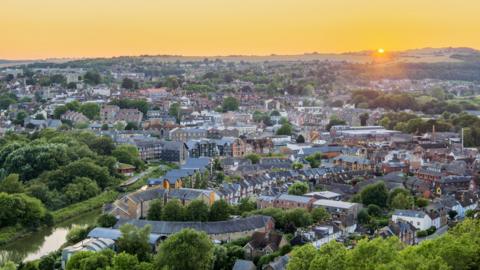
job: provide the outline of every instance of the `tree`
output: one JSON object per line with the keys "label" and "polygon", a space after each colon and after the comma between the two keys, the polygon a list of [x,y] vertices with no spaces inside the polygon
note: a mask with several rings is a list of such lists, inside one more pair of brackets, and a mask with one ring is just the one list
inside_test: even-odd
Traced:
{"label": "tree", "polygon": [[133,122],[128,122],[126,126],[125,125],[125,130],[137,130],[139,129],[137,124]]}
{"label": "tree", "polygon": [[380,207],[386,207],[387,203],[388,195],[388,191],[383,181],[377,183],[366,186],[360,193],[361,198],[364,205],[367,205],[374,204]]}
{"label": "tree", "polygon": [[324,208],[318,207],[320,208],[314,208],[311,212],[311,214],[313,221],[319,223],[324,222],[330,219],[331,217],[329,213]]}
{"label": "tree", "polygon": [[70,204],[77,202],[79,202],[98,195],[101,191],[96,182],[87,177],[76,177],[73,182],[67,185],[64,190],[65,197]]}
{"label": "tree", "polygon": [[253,163],[251,164],[255,164],[259,163],[261,157],[257,154],[249,154],[244,157],[247,159],[248,159]]}
{"label": "tree", "polygon": [[98,217],[97,222],[98,226],[107,228],[112,227],[116,224],[117,220],[118,219],[114,216],[110,214],[103,214]]}
{"label": "tree", "polygon": [[329,269],[342,270],[347,269],[347,251],[345,247],[341,244],[335,241],[330,241],[330,242],[322,246],[318,251],[316,255],[311,262],[310,269],[315,270],[331,270]]}
{"label": "tree", "polygon": [[84,82],[87,84],[92,85],[96,85],[100,84],[102,79],[99,73],[95,71],[87,71],[85,75],[83,77]]}
{"label": "tree", "polygon": [[295,208],[287,211],[286,210],[285,217],[285,222],[286,224],[290,223],[297,227],[297,228],[304,227],[311,225],[313,222],[312,217],[308,211],[306,209],[302,208]]}
{"label": "tree", "polygon": [[298,135],[297,139],[296,137],[296,142],[300,144],[305,143],[305,139],[301,133],[300,135]]}
{"label": "tree", "polygon": [[91,120],[92,120],[98,117],[100,113],[100,107],[96,103],[88,102],[89,103],[84,103],[80,106],[79,111]]}
{"label": "tree", "polygon": [[309,162],[311,168],[318,168],[321,164],[321,159],[323,158],[323,154],[319,152],[317,152],[315,153],[310,155],[305,158],[305,160]]}
{"label": "tree", "polygon": [[147,220],[153,220],[158,221],[162,220],[162,215],[163,203],[161,199],[157,199],[150,202],[150,204],[147,215]]}
{"label": "tree", "polygon": [[305,166],[301,163],[299,162],[295,162],[292,164],[292,168],[295,170],[299,170],[303,168]]}
{"label": "tree", "polygon": [[360,119],[360,125],[362,126],[366,126],[367,124],[367,122],[369,118],[369,114],[367,113],[362,113],[362,115],[361,113],[359,117]]}
{"label": "tree", "polygon": [[156,268],[159,269],[182,270],[207,270],[212,268],[214,260],[214,247],[211,241],[205,233],[196,231],[192,229],[184,229],[179,232],[169,237],[160,245],[156,260]]}
{"label": "tree", "polygon": [[113,259],[113,265],[112,270],[133,270],[138,266],[139,262],[136,256],[124,252],[117,254]]}
{"label": "tree", "polygon": [[118,239],[116,243],[119,252],[125,252],[134,255],[136,255],[139,260],[143,261],[147,260],[150,255],[151,247],[149,243],[149,238],[151,229],[152,228],[148,225],[142,228],[138,228],[133,225],[129,224],[125,224],[120,227],[121,235]]}
{"label": "tree", "polygon": [[343,120],[336,118],[332,118],[326,126],[325,129],[328,131],[330,131],[331,127],[337,125],[346,125],[346,122]]}
{"label": "tree", "polygon": [[11,174],[7,176],[7,177],[0,181],[0,192],[3,192],[11,194],[16,193],[22,193],[24,190],[23,184],[19,181],[19,175],[17,174]]}
{"label": "tree", "polygon": [[370,217],[366,209],[361,209],[363,210],[360,210],[357,216],[357,219],[360,224],[368,224],[370,221]]}
{"label": "tree", "polygon": [[415,204],[419,207],[422,208],[428,206],[429,202],[427,199],[423,198],[418,198],[415,200]]}
{"label": "tree", "polygon": [[16,118],[14,119],[13,123],[17,125],[22,125],[23,127],[24,121],[28,116],[27,112],[26,112],[22,110],[20,111],[16,114]]}
{"label": "tree", "polygon": [[297,181],[288,188],[288,194],[293,195],[302,195],[308,192],[309,187],[308,186],[306,183]]}
{"label": "tree", "polygon": [[396,209],[410,209],[413,207],[414,203],[413,197],[410,194],[406,195],[403,193],[398,193],[393,199],[391,203],[391,208]]}
{"label": "tree", "polygon": [[381,215],[382,213],[382,211],[380,207],[374,204],[369,204],[367,210],[369,215],[372,216],[377,217]]}
{"label": "tree", "polygon": [[174,103],[170,105],[169,110],[168,112],[170,116],[175,117],[177,123],[180,123],[181,117],[181,108],[179,103]]}
{"label": "tree", "polygon": [[74,254],[68,261],[65,270],[89,270],[106,269],[110,266],[110,262],[113,255],[112,256],[113,251],[109,250],[105,250],[100,252],[86,251],[81,251]]}
{"label": "tree", "polygon": [[302,245],[304,246],[294,248],[291,254],[289,261],[287,265],[287,270],[309,269],[313,258],[317,255],[317,251],[313,245],[306,244],[308,245]]}
{"label": "tree", "polygon": [[62,105],[60,106],[55,107],[54,112],[54,118],[56,119],[60,119],[61,116],[68,111],[68,108],[65,106]]}
{"label": "tree", "polygon": [[240,214],[246,212],[252,211],[256,209],[257,206],[256,205],[255,201],[250,200],[250,198],[243,198],[239,200],[239,204],[237,205],[238,211]]}
{"label": "tree", "polygon": [[450,219],[453,220],[454,220],[458,213],[456,213],[458,212],[454,210],[450,210],[448,213]]}
{"label": "tree", "polygon": [[276,135],[292,135],[293,130],[291,124],[289,123],[285,123],[276,131]]}
{"label": "tree", "polygon": [[239,103],[237,99],[233,97],[228,97],[223,100],[222,108],[223,112],[234,111],[238,110],[239,106]]}
{"label": "tree", "polygon": [[99,136],[94,138],[91,142],[87,142],[90,149],[101,155],[111,155],[113,150],[115,149],[115,145],[113,141],[110,137],[106,136]]}
{"label": "tree", "polygon": [[184,219],[184,210],[179,200],[174,199],[167,202],[163,208],[162,219],[166,221],[183,221]]}
{"label": "tree", "polygon": [[128,90],[134,90],[138,88],[138,83],[135,81],[129,78],[125,78],[122,80],[121,87]]}
{"label": "tree", "polygon": [[230,216],[230,211],[231,211],[230,207],[226,201],[224,200],[217,200],[212,204],[210,209],[209,220],[212,221],[218,221],[227,220]]}
{"label": "tree", "polygon": [[38,265],[38,269],[41,270],[51,270],[55,269],[55,263],[56,261],[55,256],[53,256],[49,255],[41,258],[39,263]]}
{"label": "tree", "polygon": [[208,221],[209,217],[209,210],[208,206],[204,201],[200,200],[195,200],[190,203],[187,206],[185,210],[185,220],[190,221]]}

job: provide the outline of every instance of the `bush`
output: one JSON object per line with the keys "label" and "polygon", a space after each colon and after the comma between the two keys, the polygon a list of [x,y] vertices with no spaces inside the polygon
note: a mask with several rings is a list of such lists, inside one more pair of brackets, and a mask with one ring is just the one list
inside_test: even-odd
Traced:
{"label": "bush", "polygon": [[432,226],[426,230],[427,234],[430,235],[436,232],[436,227],[434,226]]}
{"label": "bush", "polygon": [[110,214],[103,214],[98,217],[97,222],[98,226],[105,227],[113,227],[117,221],[117,218],[114,216]]}
{"label": "bush", "polygon": [[420,238],[422,237],[426,237],[428,235],[427,231],[421,230],[416,232],[416,236]]}

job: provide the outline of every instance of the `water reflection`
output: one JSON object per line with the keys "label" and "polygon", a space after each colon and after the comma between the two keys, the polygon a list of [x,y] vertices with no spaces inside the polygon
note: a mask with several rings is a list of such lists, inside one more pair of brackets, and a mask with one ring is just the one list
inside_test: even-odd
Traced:
{"label": "water reflection", "polygon": [[75,225],[85,225],[94,223],[100,212],[99,210],[95,210],[58,224],[55,228],[46,228],[33,233],[26,237],[17,240],[10,244],[0,247],[0,265],[9,260],[17,262],[35,260],[51,252],[58,250],[66,241],[67,234],[71,227]]}

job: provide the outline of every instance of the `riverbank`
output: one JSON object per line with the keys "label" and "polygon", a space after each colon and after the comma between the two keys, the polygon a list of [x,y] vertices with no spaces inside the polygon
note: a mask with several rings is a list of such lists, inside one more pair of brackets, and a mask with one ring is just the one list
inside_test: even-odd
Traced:
{"label": "riverbank", "polygon": [[71,228],[75,226],[87,226],[95,224],[97,218],[101,212],[100,208],[75,216],[75,217],[59,223],[51,227],[45,227],[13,241],[5,245],[0,247],[0,265],[7,261],[12,261],[17,263],[36,260],[60,249],[66,242],[66,238]]}
{"label": "riverbank", "polygon": [[[100,209],[104,204],[112,202],[117,198],[119,192],[113,191],[106,191],[94,197],[89,199],[52,212],[54,224],[55,225],[72,218],[78,217],[80,215],[91,211],[96,209]],[[6,227],[0,229],[0,246],[6,245],[16,240],[21,238],[26,237],[40,230],[45,229],[45,227],[39,228],[35,231],[29,230],[19,225]]]}

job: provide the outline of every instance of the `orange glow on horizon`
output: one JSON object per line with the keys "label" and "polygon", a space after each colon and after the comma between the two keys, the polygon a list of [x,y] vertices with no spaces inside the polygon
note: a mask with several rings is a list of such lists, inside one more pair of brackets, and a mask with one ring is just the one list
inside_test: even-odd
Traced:
{"label": "orange glow on horizon", "polygon": [[0,59],[29,59],[75,57],[107,57],[124,55],[161,54],[196,56],[237,55],[301,54],[313,52],[333,53],[371,50],[381,44],[390,52],[414,48],[431,47],[467,47],[480,48],[480,17],[477,13],[480,8],[480,0],[463,0],[461,4],[446,0],[397,0],[383,1],[361,0],[323,1],[299,0],[174,0],[84,0],[80,1],[50,0],[2,0],[0,11],[0,24],[2,28],[0,43]]}

